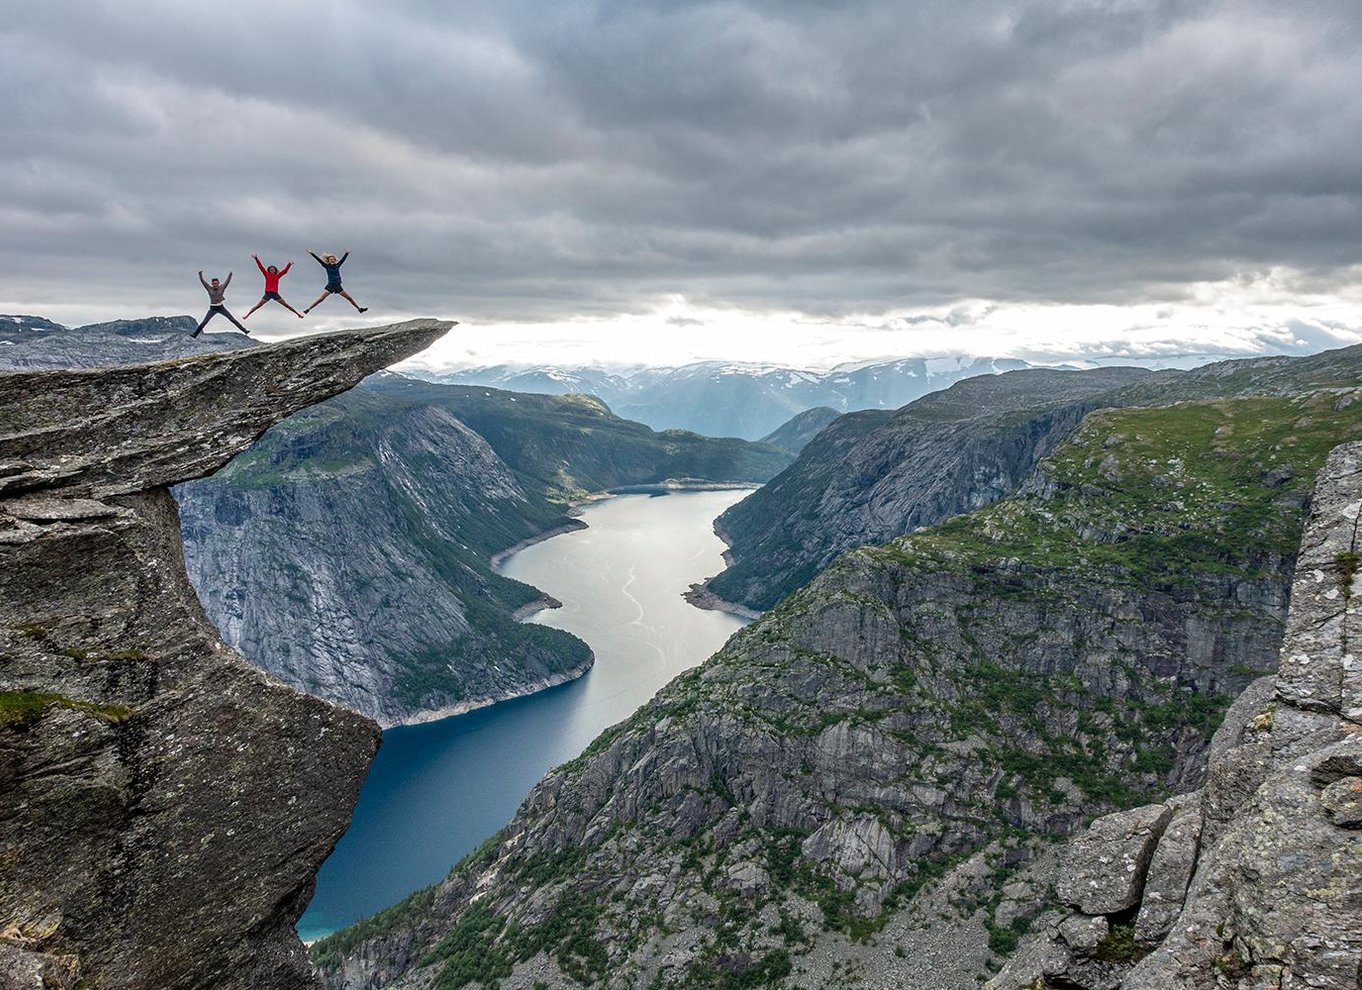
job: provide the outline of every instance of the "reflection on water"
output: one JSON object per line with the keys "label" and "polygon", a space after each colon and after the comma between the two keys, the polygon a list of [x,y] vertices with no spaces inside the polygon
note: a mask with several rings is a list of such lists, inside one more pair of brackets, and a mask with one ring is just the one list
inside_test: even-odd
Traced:
{"label": "reflection on water", "polygon": [[581,516],[590,528],[561,535],[518,552],[504,562],[502,573],[536,586],[563,602],[563,608],[541,613],[533,620],[575,633],[589,644],[597,657],[593,670],[573,683],[441,722],[389,730],[364,787],[351,826],[319,874],[316,896],[297,928],[305,939],[313,939],[390,905],[412,891],[441,879],[453,864],[511,818],[526,794],[547,770],[578,755],[605,728],[627,717],[677,675],[704,660],[744,623],[733,616],[693,608],[680,597],[690,585],[721,570],[723,545],[711,531],[714,517],[749,493],[742,491],[617,496],[588,506]]}

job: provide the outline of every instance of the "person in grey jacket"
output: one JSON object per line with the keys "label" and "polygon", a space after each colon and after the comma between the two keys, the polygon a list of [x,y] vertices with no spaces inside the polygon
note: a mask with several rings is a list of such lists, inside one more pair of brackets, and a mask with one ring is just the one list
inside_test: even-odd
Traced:
{"label": "person in grey jacket", "polygon": [[231,281],[233,272],[229,272],[225,281],[220,282],[215,276],[210,282],[205,279],[201,269],[198,273],[199,280],[208,294],[210,307],[194,332],[191,336],[196,337],[203,331],[205,327],[215,316],[222,315],[228,319],[242,332],[249,335],[248,329],[231,314],[225,306],[225,293]]}

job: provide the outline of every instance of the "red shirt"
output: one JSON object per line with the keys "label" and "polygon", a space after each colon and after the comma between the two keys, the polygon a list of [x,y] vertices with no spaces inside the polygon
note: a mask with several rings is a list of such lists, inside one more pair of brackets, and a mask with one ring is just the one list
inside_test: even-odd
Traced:
{"label": "red shirt", "polygon": [[256,264],[264,278],[265,282],[264,292],[279,292],[279,281],[290,270],[292,263],[291,261],[283,268],[272,273],[256,258]]}

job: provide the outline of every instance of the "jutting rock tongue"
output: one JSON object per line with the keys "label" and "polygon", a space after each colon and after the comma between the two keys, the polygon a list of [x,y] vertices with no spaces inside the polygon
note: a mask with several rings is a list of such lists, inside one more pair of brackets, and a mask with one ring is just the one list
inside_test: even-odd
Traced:
{"label": "jutting rock tongue", "polygon": [[176,510],[166,486],[210,474],[289,413],[350,388],[366,375],[426,347],[453,324],[420,320],[383,328],[330,334],[187,360],[114,369],[0,374],[0,984],[129,988],[291,988],[317,985],[293,926],[310,898],[316,870],[344,830],[380,737],[372,721],[275,683],[219,642],[185,576]]}

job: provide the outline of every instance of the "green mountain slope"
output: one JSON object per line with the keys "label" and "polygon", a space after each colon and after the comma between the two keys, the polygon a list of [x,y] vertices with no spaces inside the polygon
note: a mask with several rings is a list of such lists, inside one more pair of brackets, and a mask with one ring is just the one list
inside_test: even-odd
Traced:
{"label": "green mountain slope", "polygon": [[290,684],[371,715],[387,725],[459,711],[520,695],[581,674],[592,661],[586,645],[564,632],[517,622],[513,614],[541,600],[534,588],[495,575],[489,563],[496,552],[560,526],[574,526],[565,499],[587,491],[687,474],[721,481],[758,479],[788,463],[788,454],[738,441],[714,441],[688,434],[674,438],[616,418],[590,399],[523,396],[411,382],[381,374],[364,387],[289,418],[215,477],[178,488],[187,565],[206,611],[231,645]]}
{"label": "green mountain slope", "polygon": [[370,384],[374,391],[407,402],[426,402],[448,411],[485,438],[501,459],[520,475],[558,497],[573,497],[614,487],[684,477],[712,480],[764,482],[790,463],[790,454],[783,449],[732,438],[715,439],[680,430],[656,432],[645,425],[616,417],[601,400],[585,395],[562,396],[512,393],[484,387],[440,385],[394,376],[382,376]]}
{"label": "green mountain slope", "polygon": [[[707,664],[672,683],[654,702],[541,782],[509,826],[435,888],[316,947],[330,987],[362,987],[374,972],[396,986],[701,987],[867,985],[977,986],[1046,903],[1003,893],[1032,856],[1094,815],[1200,785],[1210,736],[1234,695],[1276,661],[1297,545],[1315,474],[1333,445],[1362,436],[1362,392],[1343,388],[1293,395],[1098,411],[1052,452],[1026,489],[989,507],[884,545],[853,550],[736,637]],[[935,879],[947,872],[958,886],[944,902]],[[975,863],[966,880],[952,866]]]}
{"label": "green mountain slope", "polygon": [[1221,362],[1190,371],[1149,373],[1126,369],[1079,373],[1029,370],[968,381],[923,398],[891,414],[865,414],[839,419],[804,449],[795,463],[750,497],[724,513],[718,526],[730,543],[731,567],[708,584],[719,597],[755,608],[768,608],[809,579],[845,549],[884,541],[990,503],[1017,490],[1029,478],[1036,463],[1058,445],[1090,409],[1249,395],[1298,394],[1319,388],[1349,386],[1362,376],[1362,347],[1350,347],[1302,358],[1279,357]]}

